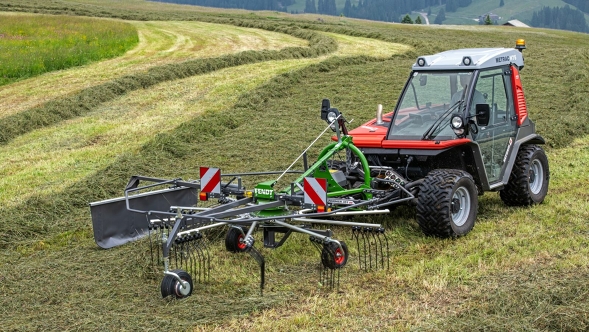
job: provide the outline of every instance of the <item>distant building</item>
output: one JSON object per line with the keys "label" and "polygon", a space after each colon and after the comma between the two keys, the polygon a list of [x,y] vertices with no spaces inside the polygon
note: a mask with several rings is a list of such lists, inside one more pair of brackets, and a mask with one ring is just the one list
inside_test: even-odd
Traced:
{"label": "distant building", "polygon": [[497,23],[498,25],[498,20],[501,18],[497,15],[492,13],[486,13],[488,14],[480,15],[479,18],[479,25],[481,25],[485,24],[486,17],[489,16],[492,23],[496,25]]}
{"label": "distant building", "polygon": [[512,20],[511,20],[503,24],[505,26],[522,27],[524,27],[529,28],[530,26],[516,19]]}

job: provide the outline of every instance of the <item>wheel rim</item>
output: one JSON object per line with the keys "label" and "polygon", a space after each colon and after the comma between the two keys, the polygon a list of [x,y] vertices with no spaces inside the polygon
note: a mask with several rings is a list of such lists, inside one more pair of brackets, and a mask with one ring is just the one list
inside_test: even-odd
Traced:
{"label": "wheel rim", "polygon": [[342,265],[345,260],[345,256],[341,249],[339,247],[335,249],[334,254],[334,261],[336,265],[337,266]]}
{"label": "wheel rim", "polygon": [[531,162],[529,173],[529,183],[530,191],[535,195],[539,194],[542,188],[543,184],[544,175],[543,168],[541,163],[537,158]]}
{"label": "wheel rim", "polygon": [[183,288],[181,283],[177,281],[176,282],[174,289],[175,287],[175,292],[177,296],[177,297],[182,298],[186,296],[190,293],[191,288],[190,284],[187,280],[183,279],[182,280],[186,282],[186,286],[187,287]]}
{"label": "wheel rim", "polygon": [[240,250],[245,250],[246,248],[246,243],[242,240],[244,239],[244,235],[242,234],[240,234],[237,239],[237,248]]}
{"label": "wheel rim", "polygon": [[466,222],[468,218],[470,211],[471,205],[471,201],[470,196],[468,190],[464,187],[459,187],[454,193],[452,200],[452,208],[451,206],[452,219],[455,225],[459,226],[463,226]]}

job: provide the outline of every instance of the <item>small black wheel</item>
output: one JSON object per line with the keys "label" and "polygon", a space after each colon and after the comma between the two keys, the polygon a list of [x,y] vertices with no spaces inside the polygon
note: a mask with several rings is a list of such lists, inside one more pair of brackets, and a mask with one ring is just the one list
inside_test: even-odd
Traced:
{"label": "small black wheel", "polygon": [[163,299],[169,296],[173,296],[178,299],[184,298],[189,296],[192,294],[193,286],[193,282],[191,277],[186,271],[180,270],[171,270],[170,272],[176,273],[182,280],[188,283],[187,287],[182,287],[182,284],[174,277],[170,275],[165,275],[161,283],[161,292]]}
{"label": "small black wheel", "polygon": [[246,233],[248,229],[235,228],[237,227],[230,227],[226,235],[225,242],[226,249],[230,252],[238,253],[239,252],[245,252],[247,249],[247,244],[243,241],[245,238],[244,233]]}
{"label": "small black wheel", "polygon": [[527,206],[541,203],[547,194],[550,175],[549,170],[548,160],[542,148],[535,145],[525,145],[519,149],[508,183],[499,193],[502,200],[507,206]]}
{"label": "small black wheel", "polygon": [[425,178],[423,182],[420,186],[418,197],[417,214],[417,221],[420,227],[425,234],[444,238],[461,236],[467,234],[474,226],[477,214],[478,204],[478,192],[471,174],[461,170],[441,169],[431,171]]}
{"label": "small black wheel", "polygon": [[348,258],[348,249],[346,244],[344,241],[340,241],[341,249],[336,243],[330,242],[324,245],[321,254],[321,260],[324,267],[331,269],[338,269],[343,267],[346,265]]}

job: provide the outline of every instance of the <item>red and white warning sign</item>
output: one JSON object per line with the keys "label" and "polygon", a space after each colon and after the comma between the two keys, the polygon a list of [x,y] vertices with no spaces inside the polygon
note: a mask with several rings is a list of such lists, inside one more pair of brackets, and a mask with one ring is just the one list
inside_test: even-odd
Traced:
{"label": "red and white warning sign", "polygon": [[319,178],[305,177],[303,186],[304,192],[304,204],[313,204],[319,206],[327,206],[327,180]]}
{"label": "red and white warning sign", "polygon": [[201,192],[219,194],[221,193],[221,189],[220,185],[221,181],[221,176],[220,169],[216,168],[200,167],[200,175],[201,183],[200,181],[201,188]]}

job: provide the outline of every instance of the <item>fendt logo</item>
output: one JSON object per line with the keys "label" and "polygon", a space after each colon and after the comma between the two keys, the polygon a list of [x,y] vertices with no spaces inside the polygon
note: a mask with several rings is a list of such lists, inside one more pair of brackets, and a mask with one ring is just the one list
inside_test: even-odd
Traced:
{"label": "fendt logo", "polygon": [[272,189],[268,189],[254,188],[254,191],[256,195],[268,195],[268,196],[273,194],[273,190]]}

